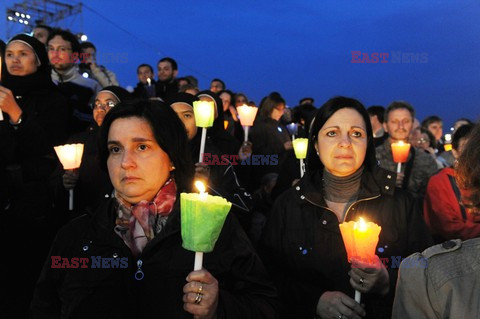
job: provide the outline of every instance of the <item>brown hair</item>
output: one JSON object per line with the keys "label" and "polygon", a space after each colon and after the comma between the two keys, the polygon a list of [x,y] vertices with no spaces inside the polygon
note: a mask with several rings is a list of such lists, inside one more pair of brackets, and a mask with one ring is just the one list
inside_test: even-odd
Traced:
{"label": "brown hair", "polygon": [[462,189],[466,189],[469,193],[465,199],[466,199],[475,211],[480,211],[480,147],[477,146],[480,142],[480,122],[478,122],[469,135],[468,139],[460,156],[458,159],[458,163],[456,177],[457,182]]}

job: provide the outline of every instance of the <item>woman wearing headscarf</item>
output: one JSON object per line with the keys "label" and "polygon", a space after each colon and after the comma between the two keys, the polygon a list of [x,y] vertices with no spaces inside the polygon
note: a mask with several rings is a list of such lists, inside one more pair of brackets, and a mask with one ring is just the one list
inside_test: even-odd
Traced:
{"label": "woman wearing headscarf", "polygon": [[[56,196],[59,201],[58,209],[64,212],[66,209],[69,189],[75,189],[74,204],[75,211],[80,214],[89,213],[93,213],[100,202],[106,198],[110,198],[113,188],[107,173],[100,168],[100,164],[98,160],[98,150],[97,141],[99,129],[107,113],[119,103],[127,101],[132,99],[131,94],[126,90],[118,86],[109,86],[104,88],[96,94],[92,107],[94,123],[89,126],[85,132],[74,135],[69,139],[68,143],[80,143],[85,144],[80,167],[74,170],[61,171],[63,175],[61,184],[60,193]],[[62,214],[67,217],[68,215]]]}
{"label": "woman wearing headscarf", "polygon": [[[6,304],[16,311],[23,312],[30,299],[34,282],[40,269],[38,262],[44,259],[53,236],[52,195],[47,181],[57,164],[53,146],[63,144],[66,138],[67,110],[67,101],[58,91],[51,79],[49,62],[44,44],[29,35],[20,34],[12,38],[7,44],[5,54],[5,70],[0,87],[0,108],[3,114],[4,120],[0,122],[0,180],[2,184],[2,196],[5,204],[2,222],[8,230],[4,235],[9,243],[7,250],[12,249],[12,254],[6,253],[16,264],[10,275],[18,280],[14,287],[7,287],[9,297],[16,296],[13,302],[7,299]],[[18,239],[20,230],[22,239]]]}
{"label": "woman wearing headscarf", "polygon": [[99,207],[93,216],[86,215],[71,222],[59,232],[38,282],[32,306],[32,318],[177,318],[219,319],[224,318],[276,318],[276,294],[258,257],[235,219],[228,215],[212,253],[204,254],[202,270],[192,271],[195,253],[182,248],[181,217],[179,205],[180,193],[190,191],[194,169],[189,159],[185,129],[175,112],[161,101],[140,101],[119,104],[107,114],[100,130],[99,149],[102,166],[107,169],[114,188],[114,196]]}
{"label": "woman wearing headscarf", "polygon": [[[311,318],[315,316],[322,318],[390,318],[398,266],[401,259],[430,245],[431,240],[417,205],[409,194],[395,187],[395,174],[377,167],[372,130],[368,114],[362,104],[356,100],[343,97],[336,97],[326,102],[317,113],[310,132],[307,160],[307,172],[300,182],[281,195],[276,201],[264,233],[265,262],[269,264],[278,285],[284,318]],[[339,227],[340,222],[357,221],[360,216],[382,227],[374,261],[367,262],[355,257],[349,262]],[[354,300],[354,290],[361,292],[363,307]]]}
{"label": "woman wearing headscarf", "polygon": [[250,195],[242,186],[238,178],[237,169],[240,168],[239,161],[230,157],[228,153],[222,153],[216,146],[208,134],[205,142],[204,161],[201,163],[197,163],[200,151],[201,135],[201,130],[197,129],[193,108],[193,103],[197,98],[187,93],[178,93],[168,102],[176,113],[183,123],[187,132],[192,159],[195,164],[196,173],[197,177],[204,179],[207,183],[209,193],[224,197],[232,203],[232,211],[235,215],[247,233],[250,226],[252,199]]}
{"label": "woman wearing headscarf", "polygon": [[208,129],[207,134],[210,138],[213,144],[224,154],[237,154],[240,148],[240,143],[224,129],[224,116],[223,103],[217,94],[209,90],[205,90],[200,92],[195,96],[200,100],[210,101],[214,103],[215,111],[215,117],[214,122],[212,127]]}

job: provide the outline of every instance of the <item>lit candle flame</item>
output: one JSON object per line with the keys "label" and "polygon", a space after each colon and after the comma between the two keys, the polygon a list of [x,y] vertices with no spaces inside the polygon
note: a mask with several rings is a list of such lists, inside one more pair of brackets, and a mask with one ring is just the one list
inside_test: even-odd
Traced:
{"label": "lit candle flame", "polygon": [[356,226],[356,230],[357,229],[362,232],[363,232],[367,231],[368,227],[367,228],[367,223],[365,221],[362,217],[360,217],[358,222],[357,222],[355,226]]}
{"label": "lit candle flame", "polygon": [[405,144],[403,140],[401,140],[398,142],[398,146],[399,145],[403,146]]}
{"label": "lit candle flame", "polygon": [[147,78],[148,86],[151,86],[151,79],[149,78]]}
{"label": "lit candle flame", "polygon": [[195,187],[199,190],[200,193],[204,193],[205,192],[205,188],[204,184],[200,181],[196,181],[195,183]]}

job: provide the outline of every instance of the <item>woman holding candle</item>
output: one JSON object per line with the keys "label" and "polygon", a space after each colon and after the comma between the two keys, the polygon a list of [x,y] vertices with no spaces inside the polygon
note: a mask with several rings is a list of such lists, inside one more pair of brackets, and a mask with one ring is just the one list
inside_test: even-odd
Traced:
{"label": "woman holding candle", "polygon": [[224,116],[223,103],[216,93],[208,90],[200,91],[196,96],[200,101],[209,101],[214,103],[215,113],[214,122],[212,127],[208,129],[207,134],[210,138],[214,145],[224,154],[237,154],[240,147],[240,143],[231,135],[225,130],[224,125]]}
{"label": "woman holding candle", "polygon": [[[204,162],[195,164],[196,179],[201,179],[207,182],[210,193],[224,197],[228,199],[233,204],[231,212],[235,214],[243,228],[247,231],[250,226],[252,199],[242,186],[238,178],[237,169],[241,169],[243,165],[237,165],[233,166],[231,158],[228,154],[223,154],[214,144],[211,139],[207,137],[204,154]],[[168,102],[184,124],[187,134],[189,142],[189,147],[193,161],[198,160],[198,155],[200,147],[200,136],[201,134],[196,125],[193,108],[193,104],[196,98],[189,94],[185,93],[179,93]],[[233,159],[238,164],[237,160]]]}
{"label": "woman holding candle", "polygon": [[107,114],[100,130],[99,148],[102,167],[107,169],[115,191],[114,196],[101,206],[93,216],[85,216],[71,222],[58,233],[38,283],[32,306],[32,318],[78,318],[82,317],[107,318],[191,318],[193,313],[194,318],[276,318],[275,290],[266,278],[266,273],[243,232],[233,217],[227,217],[214,250],[203,257],[203,269],[191,272],[195,253],[182,248],[180,229],[179,193],[190,190],[194,170],[187,149],[187,137],[182,124],[173,110],[163,103],[154,101],[120,103]]}
{"label": "woman holding candle", "polygon": [[0,109],[4,117],[0,124],[0,181],[2,185],[0,189],[2,223],[7,231],[1,233],[2,242],[9,242],[3,255],[14,260],[17,266],[12,268],[9,277],[18,279],[13,287],[7,286],[2,289],[9,292],[6,299],[2,298],[0,302],[15,311],[15,317],[21,317],[30,300],[34,285],[41,268],[41,262],[48,252],[48,248],[55,232],[51,189],[47,181],[57,164],[53,147],[66,141],[67,108],[67,101],[51,80],[50,67],[45,45],[36,39],[24,34],[20,34],[13,37],[7,44],[3,62],[0,90]]}
{"label": "woman holding candle", "polygon": [[[327,101],[317,113],[310,132],[307,160],[307,172],[297,185],[281,195],[275,203],[264,233],[265,260],[272,264],[271,271],[277,279],[281,300],[285,308],[282,312],[285,318],[311,318],[315,315],[322,318],[389,318],[396,279],[395,261],[431,245],[431,239],[412,197],[402,190],[395,188],[395,174],[379,168],[376,162],[372,131],[367,111],[359,101],[350,98],[338,97]],[[349,264],[339,226],[341,222],[357,221],[359,216],[382,227],[375,259],[369,263],[360,256],[351,260],[353,264]],[[361,292],[363,307],[354,300],[354,290]]]}
{"label": "woman holding candle", "polygon": [[87,211],[93,213],[100,202],[106,198],[110,198],[113,188],[107,173],[100,168],[98,157],[98,151],[97,142],[99,129],[107,113],[119,103],[131,100],[132,96],[128,91],[118,86],[109,86],[104,88],[96,94],[92,107],[93,116],[95,123],[89,126],[86,131],[72,136],[67,143],[69,144],[80,143],[84,144],[84,150],[80,167],[76,170],[61,170],[62,174],[59,190],[57,206],[63,213],[65,210],[67,195],[64,190],[75,189],[75,211],[83,214]]}

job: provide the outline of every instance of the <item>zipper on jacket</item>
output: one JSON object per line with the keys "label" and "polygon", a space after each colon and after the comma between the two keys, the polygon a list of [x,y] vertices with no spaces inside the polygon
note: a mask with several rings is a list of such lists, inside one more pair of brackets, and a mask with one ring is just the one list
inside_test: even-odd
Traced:
{"label": "zipper on jacket", "polygon": [[137,271],[136,271],[134,276],[136,280],[142,280],[144,278],[144,274],[141,268],[143,264],[143,262],[140,258],[137,262]]}
{"label": "zipper on jacket", "polygon": [[[347,210],[343,219],[343,221],[344,223],[346,218],[348,214],[348,213],[352,207],[354,205],[360,202],[375,199],[381,196],[382,195],[375,195],[377,196],[361,199],[356,201],[351,204]],[[334,211],[331,209],[327,207],[322,206],[312,202],[306,197],[304,197],[305,200],[313,205],[330,211],[336,215]]]}
{"label": "zipper on jacket", "polygon": [[353,205],[354,205],[360,202],[365,201],[371,200],[380,197],[380,195],[376,195],[376,196],[368,198],[358,200],[351,204],[347,210],[343,219],[343,221],[344,223],[349,212]]}

